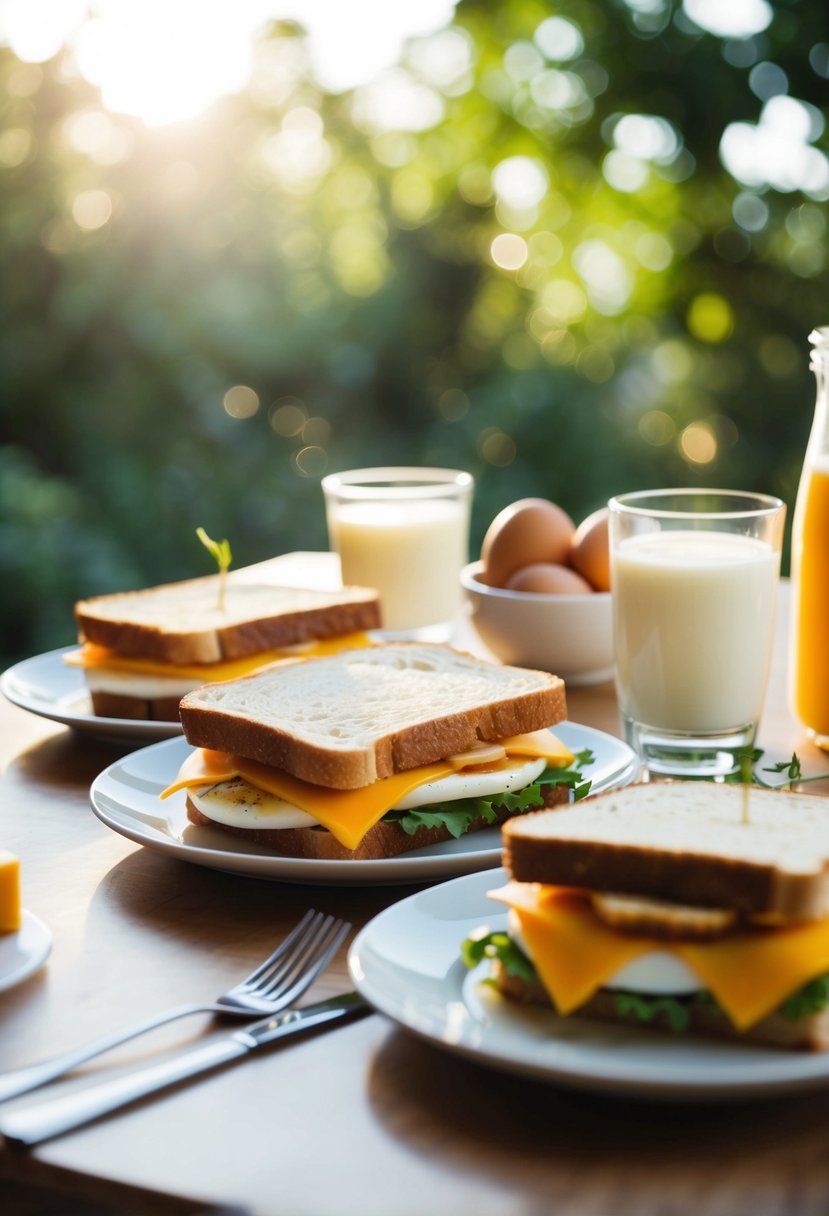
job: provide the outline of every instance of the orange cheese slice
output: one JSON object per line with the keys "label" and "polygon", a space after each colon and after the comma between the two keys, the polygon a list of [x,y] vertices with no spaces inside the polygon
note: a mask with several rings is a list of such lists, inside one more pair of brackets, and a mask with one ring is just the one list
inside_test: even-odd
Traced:
{"label": "orange cheese slice", "polygon": [[302,659],[332,654],[345,649],[361,649],[373,644],[364,632],[353,633],[316,641],[301,649],[284,648],[258,652],[241,658],[205,664],[177,664],[139,658],[121,656],[109,648],[89,642],[63,656],[67,665],[89,670],[104,669],[132,674],[196,680],[203,683],[236,679],[277,661]]}
{"label": "orange cheese slice", "polygon": [[18,858],[6,850],[0,850],[0,933],[16,932],[21,928],[22,918],[20,887],[20,867]]}
{"label": "orange cheese slice", "polygon": [[[356,790],[337,790],[312,784],[270,766],[221,751],[196,749],[183,763],[176,781],[161,793],[163,799],[182,789],[199,789],[240,777],[254,786],[282,799],[312,816],[348,849],[355,849],[368,831],[410,791],[458,771],[451,759],[397,773]],[[502,744],[509,754],[547,759],[549,763],[563,767],[573,758],[570,752],[547,730],[504,739]],[[475,765],[467,764],[468,768],[474,771]]]}
{"label": "orange cheese slice", "polygon": [[455,771],[451,764],[443,762],[399,773],[377,781],[365,788],[353,790],[336,790],[314,785],[269,766],[222,752],[197,749],[184,762],[177,781],[160,794],[163,799],[183,788],[198,788],[241,777],[252,785],[278,797],[311,815],[346,848],[355,849],[368,831],[403,797],[418,786],[451,774]]}
{"label": "orange cheese slice", "polygon": [[585,896],[568,889],[512,882],[488,894],[515,910],[539,976],[560,1013],[567,1015],[582,1005],[627,963],[651,951],[668,951],[683,960],[699,978],[701,986],[709,990],[738,1030],[746,1030],[772,1012],[807,981],[829,971],[829,918],[773,929],[739,931],[714,941],[689,942],[618,933],[598,919]]}

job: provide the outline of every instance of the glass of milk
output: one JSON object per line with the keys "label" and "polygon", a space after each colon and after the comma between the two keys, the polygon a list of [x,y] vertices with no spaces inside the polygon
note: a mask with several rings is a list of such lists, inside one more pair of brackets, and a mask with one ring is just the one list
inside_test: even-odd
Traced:
{"label": "glass of milk", "polygon": [[380,596],[385,636],[408,637],[445,642],[451,637],[463,598],[459,574],[468,560],[469,527],[473,480],[469,473],[448,469],[409,467],[381,467],[331,474],[322,480],[330,546],[340,556],[343,584],[376,587]]}
{"label": "glass of milk", "polygon": [[775,497],[738,491],[675,489],[626,494],[610,499],[611,566],[617,694],[625,736],[653,775],[712,777],[735,770],[734,750],[752,746],[761,713],[771,656],[785,505]]}

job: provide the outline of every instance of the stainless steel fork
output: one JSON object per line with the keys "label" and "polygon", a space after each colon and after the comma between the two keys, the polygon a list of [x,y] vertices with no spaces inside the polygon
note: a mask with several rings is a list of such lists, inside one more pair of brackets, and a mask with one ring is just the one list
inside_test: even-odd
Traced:
{"label": "stainless steel fork", "polygon": [[154,1016],[142,1022],[50,1059],[0,1076],[0,1102],[37,1088],[117,1046],[171,1021],[196,1013],[211,1013],[243,1017],[270,1015],[285,1009],[301,996],[325,967],[348,933],[351,924],[310,909],[271,955],[244,979],[212,1002],[183,1005]]}

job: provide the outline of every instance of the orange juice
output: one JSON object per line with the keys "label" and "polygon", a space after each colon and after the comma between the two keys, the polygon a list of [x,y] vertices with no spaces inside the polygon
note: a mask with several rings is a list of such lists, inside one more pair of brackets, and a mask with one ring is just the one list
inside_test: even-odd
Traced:
{"label": "orange juice", "polygon": [[792,688],[793,708],[797,717],[814,735],[819,746],[829,748],[829,453],[807,461],[800,484],[792,540],[792,570],[794,589],[792,651]]}

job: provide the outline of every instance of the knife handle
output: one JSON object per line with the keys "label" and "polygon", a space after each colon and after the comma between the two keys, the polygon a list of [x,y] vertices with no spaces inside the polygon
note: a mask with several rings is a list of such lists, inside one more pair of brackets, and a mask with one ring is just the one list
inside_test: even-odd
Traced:
{"label": "knife handle", "polygon": [[175,1056],[158,1064],[91,1087],[87,1090],[43,1102],[29,1108],[0,1117],[0,1135],[13,1144],[33,1145],[93,1120],[111,1111],[192,1076],[212,1069],[246,1054],[255,1043],[245,1040],[244,1032],[237,1032],[236,1036],[222,1038],[206,1045]]}

